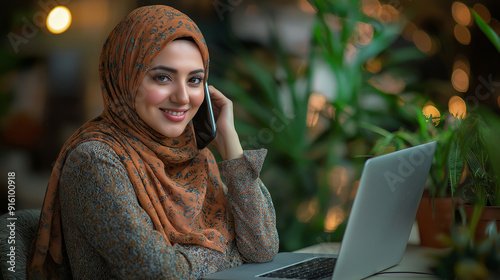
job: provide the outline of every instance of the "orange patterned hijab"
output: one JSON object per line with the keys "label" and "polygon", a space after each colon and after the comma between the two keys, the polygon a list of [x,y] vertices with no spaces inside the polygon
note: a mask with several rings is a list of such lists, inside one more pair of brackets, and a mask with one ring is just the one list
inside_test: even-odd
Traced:
{"label": "orange patterned hijab", "polygon": [[103,47],[100,60],[99,73],[105,110],[100,116],[86,123],[66,142],[59,155],[51,175],[42,209],[38,232],[33,242],[28,269],[31,275],[39,276],[50,271],[54,263],[62,263],[62,249],[63,243],[61,223],[61,210],[59,205],[58,190],[59,178],[67,156],[72,149],[82,142],[98,140],[110,145],[120,158],[127,171],[140,204],[150,217],[156,230],[162,233],[168,244],[196,244],[219,251],[223,251],[227,243],[235,237],[228,230],[226,211],[227,204],[223,192],[223,187],[214,157],[208,149],[198,150],[191,123],[179,137],[167,138],[155,131],[139,118],[135,110],[135,98],[138,88],[150,65],[165,46],[176,38],[191,37],[199,47],[207,74],[209,59],[208,50],[201,32],[191,19],[175,9],[165,6],[146,6],[134,10],[112,30]]}

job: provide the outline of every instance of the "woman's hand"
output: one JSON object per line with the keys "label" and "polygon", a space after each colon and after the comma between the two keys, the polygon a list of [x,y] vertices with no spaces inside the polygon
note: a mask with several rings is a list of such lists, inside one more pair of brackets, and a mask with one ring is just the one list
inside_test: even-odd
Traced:
{"label": "woman's hand", "polygon": [[236,131],[234,125],[233,105],[231,100],[226,97],[218,90],[211,86],[209,86],[209,91],[217,128],[217,133],[216,137],[211,144],[214,144],[224,160],[234,159],[243,156],[243,150]]}

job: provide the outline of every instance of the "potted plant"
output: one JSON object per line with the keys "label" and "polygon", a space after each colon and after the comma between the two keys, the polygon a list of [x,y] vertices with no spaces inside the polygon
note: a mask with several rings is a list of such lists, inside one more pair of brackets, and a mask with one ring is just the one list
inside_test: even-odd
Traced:
{"label": "potted plant", "polygon": [[[464,119],[458,121],[457,136],[451,146],[448,162],[451,193],[461,198],[464,202],[465,214],[469,220],[478,220],[478,225],[476,231],[476,237],[480,238],[484,233],[487,223],[491,221],[495,222],[498,228],[500,225],[500,189],[498,173],[498,169],[500,169],[500,161],[498,149],[494,147],[495,143],[499,139],[500,121],[498,117],[483,109],[482,111],[472,113]],[[462,182],[459,178],[463,178]]]}
{"label": "potted plant", "polygon": [[[500,137],[500,118],[484,108],[470,114],[465,120],[460,121],[457,138],[451,148],[449,159],[449,175],[452,194],[456,192],[465,202],[465,210],[468,220],[478,221],[475,235],[477,239],[483,236],[487,223],[493,221],[500,229],[500,152],[496,143]],[[475,11],[471,10],[475,20],[480,29],[488,38],[500,53],[500,38],[492,28],[486,24],[483,20]],[[467,180],[462,183],[458,179],[467,176]]]}
{"label": "potted plant", "polygon": [[455,117],[448,115],[442,117],[424,116],[420,105],[406,105],[408,110],[413,112],[413,116],[416,121],[415,127],[410,129],[404,128],[398,130],[394,132],[390,132],[382,128],[366,123],[362,126],[382,136],[375,144],[372,151],[375,155],[379,155],[393,149],[398,150],[434,141],[436,141],[437,146],[433,161],[424,193],[416,216],[420,240],[420,245],[425,247],[440,248],[445,246],[440,239],[441,236],[451,234],[451,230],[455,215],[455,209],[459,200],[454,198],[451,194],[449,186],[448,166],[448,162],[451,144],[455,141],[457,124],[453,121]]}

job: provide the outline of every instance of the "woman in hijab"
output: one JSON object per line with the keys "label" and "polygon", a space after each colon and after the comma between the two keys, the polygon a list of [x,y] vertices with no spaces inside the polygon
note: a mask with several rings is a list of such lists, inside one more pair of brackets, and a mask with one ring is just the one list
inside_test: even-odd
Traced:
{"label": "woman in hijab", "polygon": [[83,125],[64,145],[53,169],[43,205],[38,232],[33,242],[28,267],[30,277],[40,279],[51,278],[100,279],[193,279],[246,262],[266,262],[273,259],[278,249],[278,237],[276,229],[274,208],[269,194],[259,177],[266,150],[243,151],[234,128],[232,103],[219,91],[210,86],[210,94],[216,120],[218,134],[213,142],[224,160],[217,164],[211,152],[207,148],[197,149],[192,120],[204,98],[203,86],[208,74],[209,53],[203,37],[195,23],[188,17],[175,9],[165,6],[146,6],[134,10],[112,30],[102,49],[99,70],[102,93],[105,108],[101,115]]}

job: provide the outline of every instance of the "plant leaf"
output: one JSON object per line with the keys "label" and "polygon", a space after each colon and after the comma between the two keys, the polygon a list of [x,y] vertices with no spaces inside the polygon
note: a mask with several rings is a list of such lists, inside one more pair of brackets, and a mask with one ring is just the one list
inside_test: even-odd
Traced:
{"label": "plant leaf", "polygon": [[449,176],[451,188],[452,197],[460,181],[461,176],[463,167],[463,161],[461,158],[461,153],[458,144],[454,141],[451,145],[450,151],[448,155],[448,166]]}
{"label": "plant leaf", "polygon": [[482,31],[488,38],[493,44],[500,53],[500,38],[496,32],[477,14],[473,9],[472,13],[477,23],[477,24]]}

